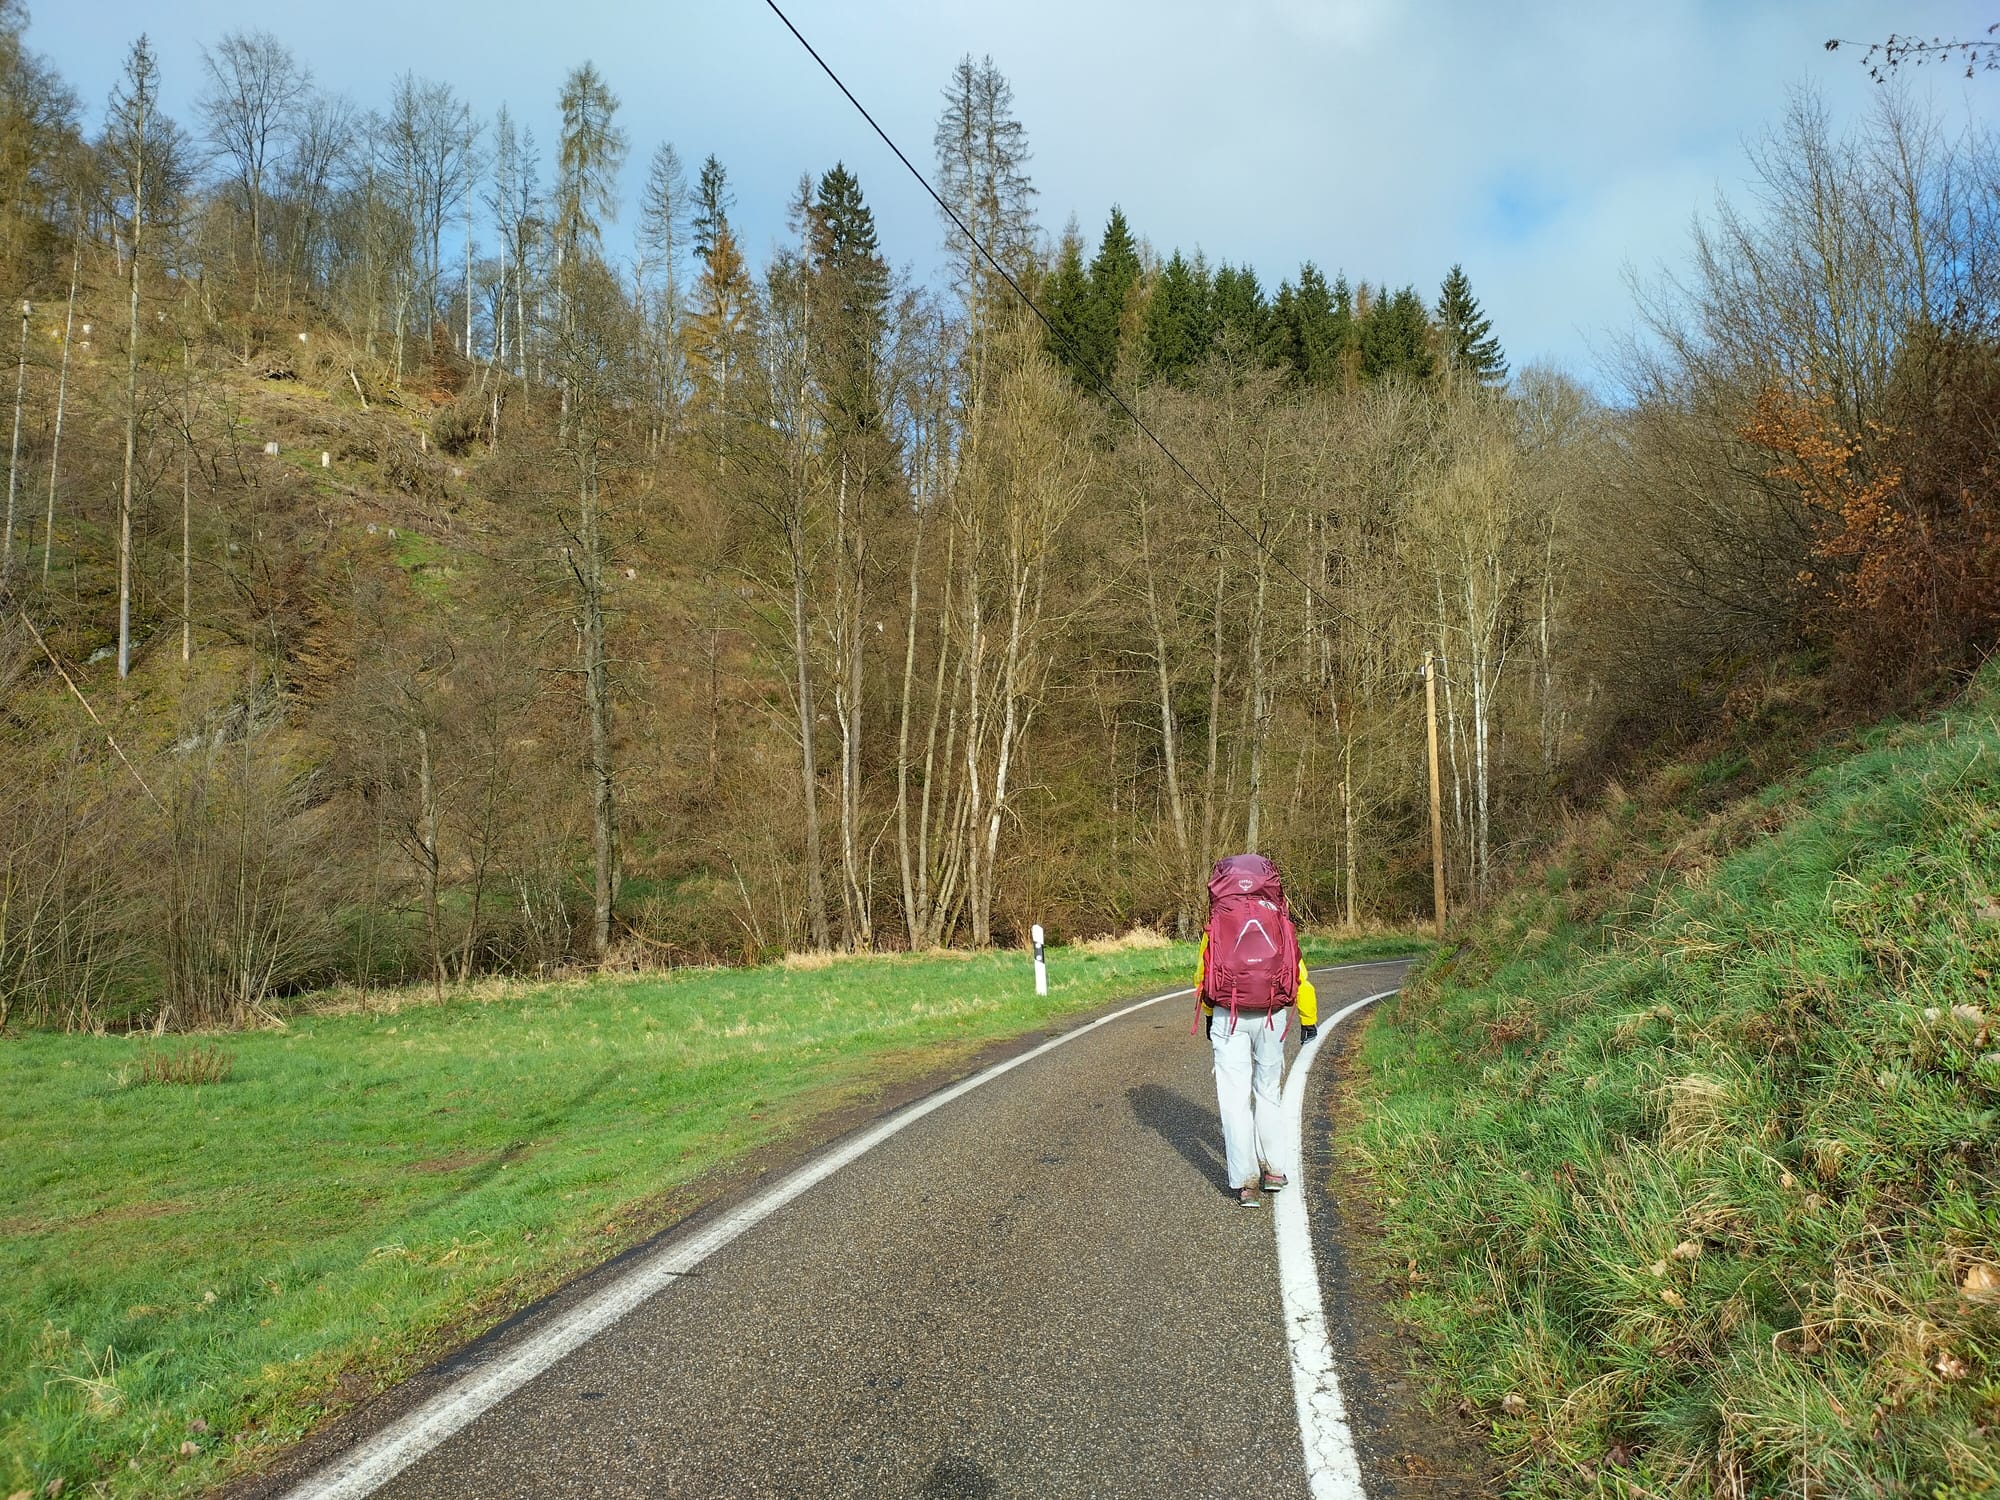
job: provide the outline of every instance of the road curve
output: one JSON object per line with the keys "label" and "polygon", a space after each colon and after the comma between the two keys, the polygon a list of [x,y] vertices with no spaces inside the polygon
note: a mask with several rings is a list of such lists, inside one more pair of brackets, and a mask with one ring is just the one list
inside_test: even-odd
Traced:
{"label": "road curve", "polygon": [[[1304,1497],[1309,1490],[1269,1211],[1244,1212],[1226,1194],[1207,1047],[1187,1034],[1191,1000],[1139,1008],[934,1109],[774,1211],[371,1490],[400,1500],[521,1497],[914,1497]],[[1402,963],[1332,969],[1317,977],[1323,1016],[1399,982]],[[473,1362],[505,1360],[504,1339]],[[321,1488],[313,1476],[288,1493],[302,1498]],[[369,1449],[366,1436],[332,1466]]]}

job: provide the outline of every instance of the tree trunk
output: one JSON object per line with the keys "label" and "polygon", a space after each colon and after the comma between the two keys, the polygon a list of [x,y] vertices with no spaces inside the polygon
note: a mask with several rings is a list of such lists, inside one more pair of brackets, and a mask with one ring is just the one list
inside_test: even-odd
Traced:
{"label": "tree trunk", "polygon": [[10,456],[9,481],[4,524],[4,530],[0,530],[0,589],[11,576],[13,560],[13,543],[16,526],[20,433],[25,394],[25,358],[31,309],[30,304],[23,301],[20,346],[17,365],[17,388]]}
{"label": "tree trunk", "polygon": [[[967,714],[964,757],[970,822],[975,838],[984,818],[984,791],[981,775],[980,756],[985,726],[985,646],[976,541],[969,540],[967,551],[973,555],[966,582],[967,634],[966,658],[968,677]],[[985,923],[986,904],[983,887],[984,868],[975,842],[971,849],[967,869],[967,898],[973,925],[972,942],[976,948],[988,945]]]}
{"label": "tree trunk", "polygon": [[1342,741],[1342,766],[1340,792],[1342,806],[1344,870],[1343,889],[1345,926],[1352,931],[1357,925],[1358,903],[1357,899],[1358,863],[1356,844],[1357,828],[1353,790],[1353,743],[1351,729],[1344,729],[1337,718],[1336,730]]}
{"label": "tree trunk", "polygon": [[704,590],[709,610],[706,648],[707,710],[707,789],[712,796],[717,791],[719,782],[719,677],[720,603],[716,593],[714,576],[704,577]]}
{"label": "tree trunk", "polygon": [[1193,875],[1185,804],[1180,785],[1178,758],[1178,728],[1173,708],[1168,650],[1158,597],[1146,499],[1142,490],[1139,500],[1139,515],[1148,620],[1153,638],[1166,793],[1178,860],[1176,875],[1176,936],[1186,939],[1191,922],[1190,885]]}
{"label": "tree trunk", "polygon": [[1256,591],[1251,632],[1250,731],[1246,852],[1259,853],[1261,823],[1262,776],[1265,747],[1270,717],[1263,646],[1270,554],[1267,548],[1259,546]]}
{"label": "tree trunk", "polygon": [[65,326],[50,462],[49,485],[42,571],[44,585],[49,581],[53,548],[53,527],[55,518],[59,464],[66,399],[67,377],[70,364],[77,294],[80,274],[81,234],[81,216],[79,216]]}
{"label": "tree trunk", "polygon": [[182,466],[183,491],[181,552],[182,614],[183,619],[181,658],[185,665],[192,660],[191,553],[191,462],[193,445],[191,399],[191,348],[184,339],[184,388]]}
{"label": "tree trunk", "polygon": [[594,465],[587,460],[582,482],[580,539],[584,555],[581,582],[583,587],[586,694],[590,728],[589,771],[592,791],[594,868],[592,940],[593,959],[601,964],[607,956],[615,896],[614,888],[616,848],[614,790],[610,757],[610,699],[605,634],[599,505]]}
{"label": "tree trunk", "polygon": [[424,906],[426,933],[430,948],[434,994],[441,1000],[444,980],[444,966],[439,889],[440,865],[436,787],[429,732],[426,726],[419,724],[416,729],[419,757],[419,801],[417,834],[424,885]]}
{"label": "tree trunk", "polygon": [[921,947],[917,886],[911,839],[909,793],[911,713],[914,687],[920,574],[926,516],[920,511],[910,554],[905,653],[901,682],[896,763],[897,789],[897,840],[906,946],[913,952]]}
{"label": "tree trunk", "polygon": [[144,194],[145,122],[142,108],[138,135],[141,145],[136,157],[134,205],[130,242],[130,277],[126,411],[123,476],[119,517],[119,585],[117,671],[121,680],[129,676],[131,651],[131,601],[132,515],[139,411],[137,385],[139,329],[140,266],[143,231]]}
{"label": "tree trunk", "polygon": [[793,589],[792,608],[795,662],[797,677],[797,707],[800,735],[803,807],[806,837],[808,932],[815,951],[826,951],[830,946],[818,805],[814,702],[810,669],[805,541],[802,515],[796,511],[788,528]]}
{"label": "tree trunk", "polygon": [[1207,757],[1204,771],[1201,868],[1196,871],[1197,876],[1216,859],[1216,799],[1220,741],[1219,736],[1223,666],[1223,611],[1225,571],[1223,558],[1218,547],[1212,627],[1211,687],[1207,731]]}
{"label": "tree trunk", "polygon": [[[947,933],[946,915],[955,891],[956,875],[949,858],[940,866],[933,886],[934,859],[931,840],[934,808],[941,845],[947,829],[958,825],[955,813],[947,823],[947,795],[955,762],[959,685],[965,680],[966,662],[961,653],[955,672],[947,672],[952,660],[953,591],[956,538],[948,534],[942,593],[937,615],[937,644],[924,756],[922,793],[919,806],[916,858],[917,945],[926,948],[941,945]],[[938,741],[940,724],[945,728],[944,750],[940,758]],[[946,785],[942,793],[935,782],[941,767]],[[950,699],[946,697],[947,676],[951,677]]]}
{"label": "tree trunk", "polygon": [[860,851],[860,759],[861,753],[864,584],[863,569],[866,540],[859,518],[850,514],[849,464],[843,454],[835,508],[834,649],[835,712],[841,735],[840,837],[843,885],[843,945],[850,951],[872,947],[872,925]]}

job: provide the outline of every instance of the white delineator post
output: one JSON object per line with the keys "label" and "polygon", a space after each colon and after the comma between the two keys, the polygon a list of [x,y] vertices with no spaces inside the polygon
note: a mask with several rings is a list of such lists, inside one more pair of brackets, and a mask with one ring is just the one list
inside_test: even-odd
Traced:
{"label": "white delineator post", "polygon": [[1033,945],[1035,988],[1037,996],[1045,997],[1048,991],[1044,941],[1044,928],[1039,924],[1032,924],[1031,931]]}

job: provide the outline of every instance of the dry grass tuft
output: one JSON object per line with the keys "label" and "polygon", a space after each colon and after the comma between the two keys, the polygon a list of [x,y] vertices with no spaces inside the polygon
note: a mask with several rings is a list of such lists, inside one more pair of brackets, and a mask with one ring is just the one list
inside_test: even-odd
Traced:
{"label": "dry grass tuft", "polygon": [[1087,954],[1100,955],[1129,951],[1162,949],[1170,946],[1170,939],[1155,927],[1136,926],[1123,935],[1097,937],[1083,940],[1075,944],[1075,950]]}
{"label": "dry grass tuft", "polygon": [[217,1084],[226,1081],[233,1073],[234,1055],[222,1050],[217,1042],[211,1041],[205,1044],[150,1051],[134,1067],[126,1069],[122,1081],[125,1086]]}

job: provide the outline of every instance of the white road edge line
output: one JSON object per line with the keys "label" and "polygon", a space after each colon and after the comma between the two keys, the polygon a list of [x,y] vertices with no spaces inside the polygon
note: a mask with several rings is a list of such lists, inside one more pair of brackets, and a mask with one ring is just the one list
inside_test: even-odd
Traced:
{"label": "white road edge line", "polygon": [[[1346,1416],[1327,1327],[1305,1202],[1308,1186],[1302,1166],[1302,1125],[1307,1076],[1321,1044],[1319,1037],[1301,1046],[1285,1083],[1281,1101],[1288,1161],[1278,1165],[1291,1180],[1289,1189],[1274,1196],[1274,1226],[1278,1252],[1281,1300],[1289,1344],[1296,1404],[1313,1500],[1367,1500],[1354,1441]],[[1360,1010],[1397,991],[1389,990],[1350,1003],[1321,1024],[1320,1037]]]}
{"label": "white road edge line", "polygon": [[[665,1246],[543,1328],[495,1356],[428,1401],[358,1443],[355,1450],[331,1462],[285,1493],[283,1500],[361,1500],[576,1349],[598,1336],[681,1276],[812,1187],[925,1116],[990,1081],[1096,1029],[1158,1003],[1191,995],[1192,988],[1182,988],[1136,1002],[975,1074],[896,1113],[769,1187],[687,1240]],[[1383,966],[1390,961],[1332,966],[1340,970]]]}

